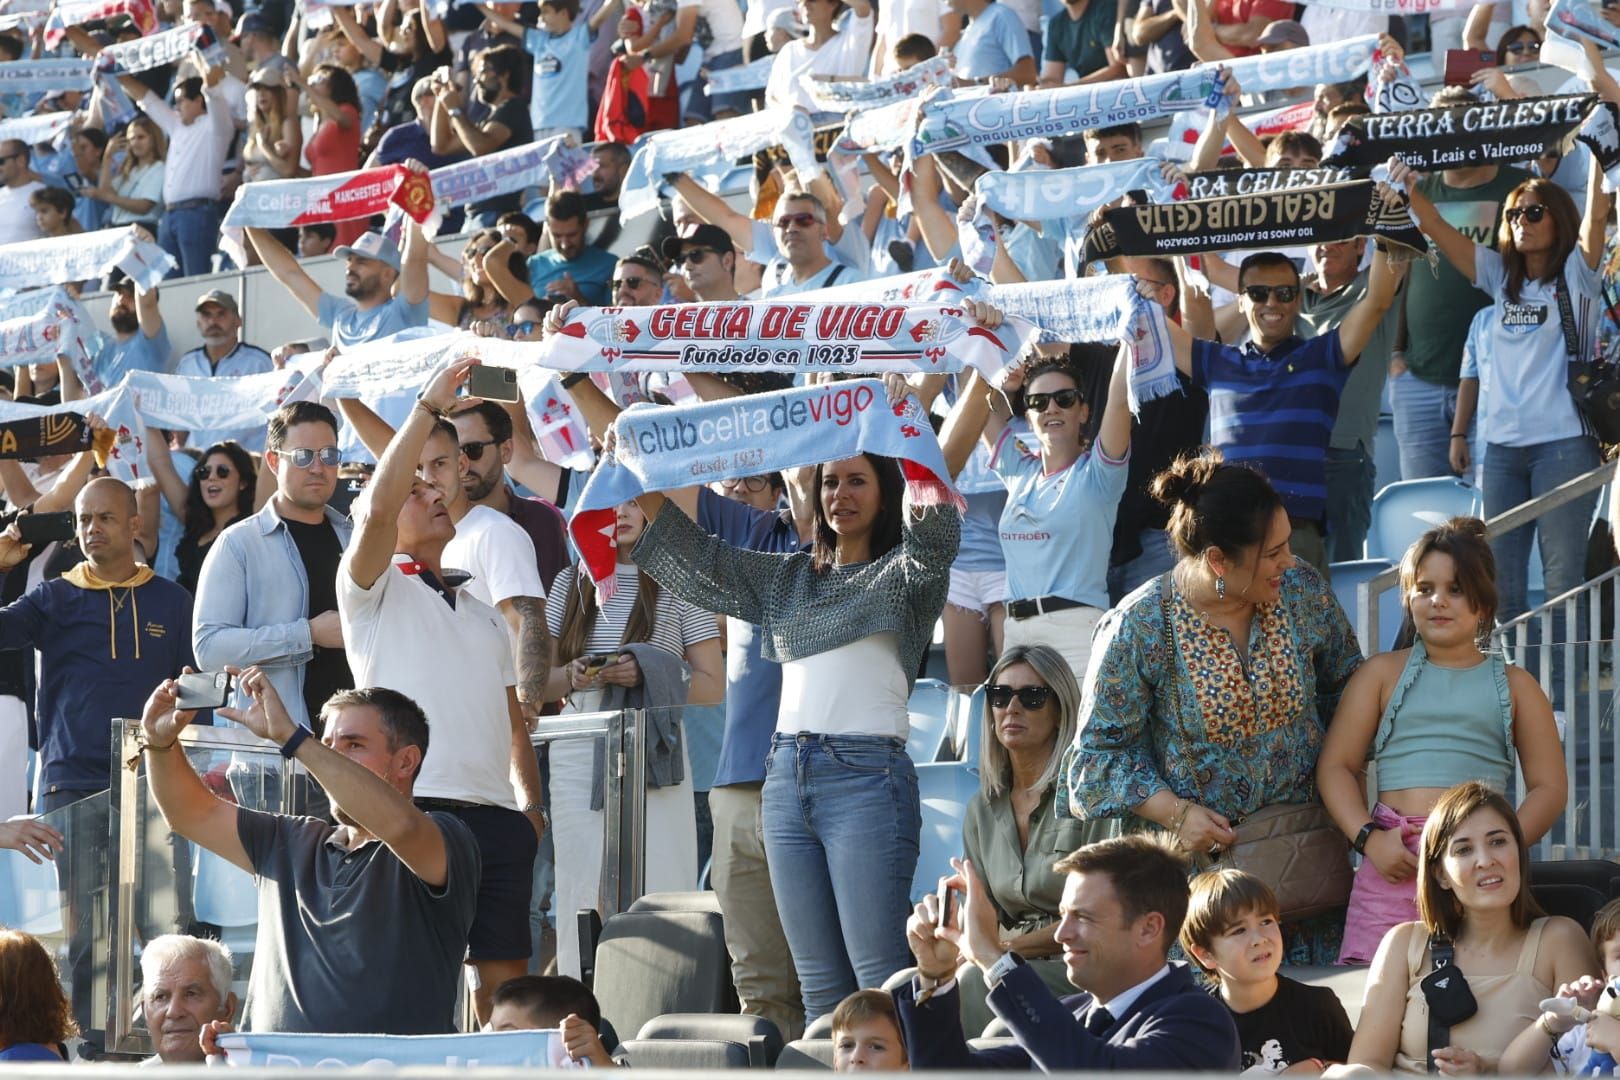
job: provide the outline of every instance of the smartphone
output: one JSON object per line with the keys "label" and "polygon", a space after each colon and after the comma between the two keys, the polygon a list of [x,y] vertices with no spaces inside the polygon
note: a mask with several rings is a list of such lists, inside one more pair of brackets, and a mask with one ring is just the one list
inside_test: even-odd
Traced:
{"label": "smartphone", "polygon": [[519,394],[516,369],[490,365],[478,365],[471,368],[465,385],[467,396],[493,401],[512,402],[519,400]]}
{"label": "smartphone", "polygon": [[589,678],[593,677],[602,669],[617,660],[617,656],[613,654],[600,654],[585,657],[585,677]]}
{"label": "smartphone", "polygon": [[22,541],[31,546],[57,541],[68,541],[76,536],[72,511],[62,512],[20,514],[16,520]]}
{"label": "smartphone", "polygon": [[233,679],[226,671],[182,674],[176,681],[180,690],[176,702],[176,708],[188,710],[217,708],[225,705],[229,698]]}
{"label": "smartphone", "polygon": [[955,891],[942,881],[938,888],[936,899],[938,907],[936,927],[941,929],[955,925]]}
{"label": "smartphone", "polygon": [[1443,68],[1444,76],[1444,84],[1448,86],[1471,86],[1471,77],[1476,71],[1497,66],[1495,52],[1462,49],[1447,49]]}

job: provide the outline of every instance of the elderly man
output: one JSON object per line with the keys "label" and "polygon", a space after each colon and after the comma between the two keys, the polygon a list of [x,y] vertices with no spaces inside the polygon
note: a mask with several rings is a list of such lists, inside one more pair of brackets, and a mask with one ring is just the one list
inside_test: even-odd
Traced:
{"label": "elderly man", "polygon": [[[243,322],[237,301],[229,292],[213,289],[200,296],[195,305],[197,328],[204,344],[182,355],[175,369],[175,374],[198,377],[220,376],[235,377],[271,371],[273,366],[268,352],[242,340],[241,333]],[[231,430],[193,429],[188,442],[200,450],[216,442],[232,439],[253,451],[263,450],[264,429],[260,424],[252,428]]]}
{"label": "elderly man", "polygon": [[236,1012],[237,996],[231,991],[232,959],[229,950],[217,941],[170,933],[147,942],[141,956],[141,1001],[144,1020],[156,1051],[148,1064],[180,1065],[205,1063],[205,1055],[200,1042],[201,1032],[212,1022],[229,1022]]}

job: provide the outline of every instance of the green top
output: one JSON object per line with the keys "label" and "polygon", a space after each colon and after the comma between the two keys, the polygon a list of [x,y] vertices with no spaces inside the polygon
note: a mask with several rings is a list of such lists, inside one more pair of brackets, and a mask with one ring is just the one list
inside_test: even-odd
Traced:
{"label": "green top", "polygon": [[1028,846],[1020,852],[1015,819],[1008,792],[992,798],[981,789],[969,802],[963,825],[963,851],[972,862],[996,906],[1000,927],[1025,933],[1056,923],[1065,876],[1055,872],[1052,865],[1081,846],[1113,834],[1114,822],[1058,818],[1054,811],[1055,783],[1044,794],[1031,815]]}
{"label": "green top", "polygon": [[[1474,314],[1492,303],[1492,297],[1474,288],[1472,282],[1441,257],[1436,264],[1414,263],[1406,293],[1407,332],[1406,365],[1413,375],[1427,382],[1452,388],[1459,384],[1463,348]],[[1481,186],[1457,189],[1446,184],[1442,173],[1433,173],[1420,180],[1419,189],[1433,201],[1443,219],[1475,242],[1496,250],[1498,225],[1505,196],[1530,175],[1520,170],[1499,166],[1495,179]]]}
{"label": "green top", "polygon": [[1113,38],[1115,23],[1115,8],[1111,0],[1089,0],[1088,6],[1078,18],[1071,18],[1066,10],[1052,16],[1047,22],[1042,59],[1049,61],[1062,61],[1082,78],[1108,66],[1106,50]]}

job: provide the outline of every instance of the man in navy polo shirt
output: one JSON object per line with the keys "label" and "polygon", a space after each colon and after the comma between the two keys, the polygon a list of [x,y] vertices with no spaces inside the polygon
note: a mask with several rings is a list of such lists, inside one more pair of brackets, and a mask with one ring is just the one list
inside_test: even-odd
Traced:
{"label": "man in navy polo shirt", "polygon": [[1168,327],[1176,349],[1176,367],[1209,393],[1211,441],[1232,462],[1253,462],[1268,476],[1287,507],[1293,529],[1290,545],[1295,555],[1328,574],[1323,525],[1326,509],[1326,453],[1347,377],[1394,298],[1399,278],[1381,245],[1373,263],[1366,296],[1349,310],[1336,330],[1306,340],[1295,329],[1301,309],[1301,279],[1293,262],[1278,252],[1258,252],[1245,257],[1239,268],[1239,304],[1249,326],[1249,340],[1240,346],[1197,338],[1172,322]]}

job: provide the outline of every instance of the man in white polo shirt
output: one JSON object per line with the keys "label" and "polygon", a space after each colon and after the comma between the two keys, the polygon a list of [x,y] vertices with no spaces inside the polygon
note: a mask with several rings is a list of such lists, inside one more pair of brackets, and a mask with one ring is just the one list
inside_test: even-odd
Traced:
{"label": "man in white polo shirt", "polygon": [[419,808],[452,812],[474,831],[483,863],[476,914],[468,942],[469,982],[481,1022],[488,1020],[494,988],[525,970],[530,952],[528,916],[532,887],[532,864],[546,823],[537,768],[515,689],[515,672],[504,619],[442,568],[443,551],[456,532],[440,490],[415,475],[422,450],[451,406],[474,361],[466,358],[436,374],[382,455],[371,483],[355,506],[356,529],[338,571],[338,608],[351,667],[358,681],[403,692],[419,703],[439,736],[431,745],[413,792]]}

